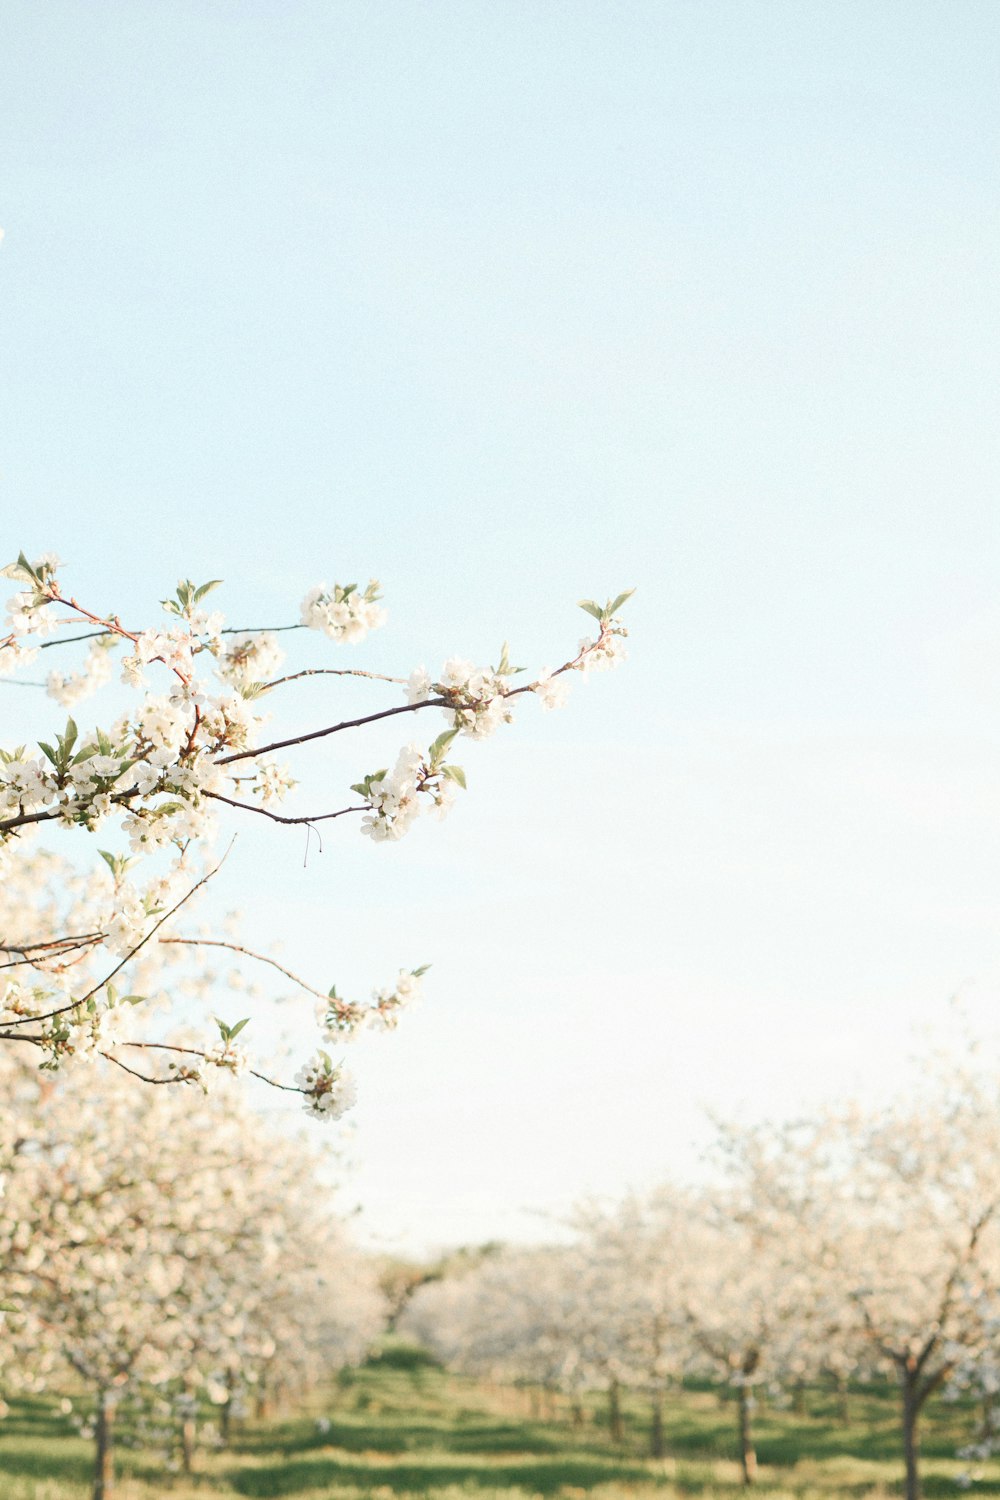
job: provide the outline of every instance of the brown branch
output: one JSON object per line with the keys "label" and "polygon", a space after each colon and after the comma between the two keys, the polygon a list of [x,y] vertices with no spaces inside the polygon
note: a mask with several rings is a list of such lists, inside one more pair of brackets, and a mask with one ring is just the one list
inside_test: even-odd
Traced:
{"label": "brown branch", "polygon": [[0,942],[0,952],[14,952],[24,954],[50,948],[57,948],[61,950],[100,940],[103,934],[95,932],[85,934],[75,935],[67,935],[63,937],[21,945]]}
{"label": "brown branch", "polygon": [[269,690],[279,685],[306,677],[325,675],[359,677],[401,685],[406,685],[407,679],[358,669],[319,669],[305,669],[273,680],[262,685],[262,690]]}
{"label": "brown branch", "polygon": [[[0,822],[0,833],[14,830],[27,825],[60,819],[68,804],[39,813],[29,814],[21,813],[12,818]],[[139,795],[136,788],[131,788],[111,796],[111,801],[117,805],[124,803]]]}
{"label": "brown branch", "polygon": [[[151,1042],[123,1042],[118,1045],[144,1050],[155,1050],[175,1052],[179,1054],[195,1056],[205,1060],[206,1054],[203,1050],[174,1044]],[[296,1086],[282,1083],[256,1070],[248,1068],[247,1073],[272,1087],[287,1091],[305,1095],[309,1092]],[[174,1080],[155,1080],[159,1081],[176,1081]]]}
{"label": "brown branch", "polygon": [[177,1084],[191,1081],[182,1077],[169,1075],[165,1076],[154,1076],[145,1074],[130,1066],[113,1054],[102,1050],[100,1055],[135,1078],[148,1084],[159,1085]]}
{"label": "brown branch", "polygon": [[308,628],[302,622],[294,624],[272,627],[226,627],[218,633],[222,635],[245,635],[286,632]]}
{"label": "brown branch", "polygon": [[[471,705],[450,697],[436,697],[398,706],[353,720],[344,721],[300,736],[268,744],[257,749],[242,751],[219,759],[215,764],[224,765],[305,743],[349,729],[360,727],[389,717],[430,707],[439,707],[459,711]],[[594,644],[579,651],[576,656],[552,673],[552,678],[578,668],[583,660],[604,641],[611,632],[609,625],[602,625],[597,640]],[[497,695],[505,699],[534,691],[536,683],[531,683],[515,688],[510,688]]]}
{"label": "brown branch", "polygon": [[110,630],[96,630],[70,637],[66,637],[59,640],[50,640],[39,644],[38,649],[42,650],[91,639],[114,636],[115,632]]}
{"label": "brown branch", "polygon": [[264,807],[238,801],[210,791],[203,791],[202,795],[235,808],[252,812],[266,817],[278,823],[289,825],[311,825],[320,821],[334,819],[347,814],[367,811],[367,805],[346,808],[333,812],[310,816],[289,816],[277,814]]}
{"label": "brown branch", "polygon": [[450,708],[455,706],[447,698],[425,699],[417,703],[401,705],[353,720],[345,721],[299,736],[268,744],[257,749],[247,750],[224,757],[214,762],[219,765],[225,765],[322,738],[349,729],[363,726],[396,715],[435,706]]}
{"label": "brown branch", "polygon": [[162,945],[207,946],[227,949],[249,957],[261,963],[272,967],[305,991],[328,1003],[331,997],[312,986],[270,956],[256,952],[234,942],[218,939],[173,937],[160,940]]}
{"label": "brown branch", "polygon": [[75,611],[94,624],[104,628],[94,634],[115,635],[136,643],[138,635],[122,626],[116,617],[103,617],[94,614],[81,605],[73,598],[67,599],[61,594],[57,582],[53,579],[48,584],[48,590],[52,601],[57,602]]}

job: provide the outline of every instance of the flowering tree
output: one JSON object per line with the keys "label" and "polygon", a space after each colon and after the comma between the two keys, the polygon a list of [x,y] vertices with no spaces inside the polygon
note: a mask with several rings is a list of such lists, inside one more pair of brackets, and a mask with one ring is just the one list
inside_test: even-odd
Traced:
{"label": "flowering tree", "polygon": [[[205,604],[219,582],[182,582],[164,604],[166,628],[126,626],[115,612],[93,607],[64,592],[54,556],[29,561],[24,554],[2,572],[17,584],[0,639],[0,675],[24,668],[45,651],[86,640],[87,657],[76,671],[54,670],[47,678],[48,693],[68,709],[111,682],[113,652],[123,650],[121,681],[132,693],[126,708],[82,733],[73,718],[36,744],[0,748],[0,870],[13,896],[0,937],[0,1040],[31,1045],[49,1070],[97,1053],[147,1082],[204,1082],[213,1069],[248,1072],[301,1094],[309,1114],[334,1120],[354,1101],[351,1078],[329,1052],[363,1025],[391,1026],[419,984],[423,969],[404,970],[366,1006],[309,982],[231,934],[184,932],[178,924],[224,860],[210,853],[218,818],[260,817],[318,835],[327,820],[358,818],[361,832],[378,843],[401,839],[424,808],[443,814],[467,778],[452,756],[460,738],[484,739],[511,719],[517,699],[532,695],[547,709],[562,703],[572,677],[615,665],[623,657],[624,628],[617,617],[628,592],[603,605],[582,601],[597,627],[560,666],[520,682],[505,645],[494,668],[452,657],[436,675],[421,668],[396,678],[337,665],[284,670],[279,632],[314,629],[341,646],[358,641],[385,620],[377,582],[313,587],[302,601],[299,622],[270,629],[232,628]],[[244,963],[269,965],[318,1006],[319,1038],[291,1082],[252,1069],[240,1035],[247,1021],[217,1022],[217,1035],[180,1036],[145,1031],[150,995],[169,947],[226,949]],[[392,765],[360,773],[351,800],[304,814],[277,810],[296,783],[279,753],[373,723],[430,711],[443,715],[447,726],[430,744],[408,743]],[[264,734],[263,705],[279,702],[294,682],[317,675],[372,679],[402,694],[402,702],[295,733]],[[91,860],[83,877],[33,857],[31,839],[52,826],[74,830],[107,868],[97,882]],[[111,836],[118,849],[96,849]],[[157,992],[165,1004],[171,992],[161,984]]]}
{"label": "flowering tree", "polygon": [[835,1200],[843,1218],[835,1237],[836,1273],[845,1291],[843,1337],[864,1346],[894,1374],[899,1384],[907,1500],[920,1500],[920,1418],[928,1399],[959,1373],[966,1382],[985,1376],[994,1360],[995,1310],[1000,1284],[1000,1176],[996,1167],[1000,1104],[995,1081],[976,1082],[954,1079],[949,1093],[875,1117],[856,1112],[842,1122],[852,1150],[852,1194]]}
{"label": "flowering tree", "polygon": [[610,1434],[616,1442],[625,1437],[619,1390],[624,1386],[647,1393],[652,1405],[651,1449],[657,1458],[663,1454],[662,1397],[666,1385],[680,1372],[687,1344],[674,1281],[678,1264],[668,1220],[661,1206],[654,1214],[643,1200],[632,1197],[608,1210],[587,1202],[572,1217],[578,1238],[572,1244],[502,1251],[474,1266],[460,1265],[415,1292],[400,1325],[456,1369],[568,1392],[577,1408],[582,1392],[600,1390],[607,1392]]}
{"label": "flowering tree", "polygon": [[[956,1377],[969,1386],[988,1381],[1000,1278],[1000,1181],[997,1169],[1000,1097],[993,1072],[944,1058],[927,1070],[918,1102],[902,1098],[893,1108],[870,1112],[851,1106],[796,1125],[722,1131],[720,1140],[732,1176],[726,1220],[752,1237],[747,1247],[763,1242],[777,1248],[778,1277],[759,1302],[787,1372],[800,1377],[809,1370],[887,1369],[899,1383],[907,1500],[920,1500],[920,1418],[928,1399]],[[787,1308],[795,1338],[789,1348],[780,1331],[781,1309]],[[750,1282],[760,1274],[760,1257],[743,1253]],[[712,1293],[712,1317],[738,1282],[734,1277],[726,1292]],[[705,1264],[716,1265],[720,1252],[713,1252]]]}
{"label": "flowering tree", "polygon": [[368,1274],[346,1244],[316,1176],[316,1161],[300,1142],[268,1137],[232,1082],[213,1094],[196,1118],[173,1089],[143,1096],[108,1072],[98,1089],[85,1070],[73,1070],[57,1090],[36,1069],[30,1074],[3,1058],[0,1139],[6,1142],[7,1184],[0,1206],[0,1259],[7,1312],[5,1382],[40,1388],[70,1370],[92,1395],[95,1445],[94,1500],[109,1500],[113,1488],[116,1415],[123,1401],[152,1391],[178,1418],[185,1462],[190,1463],[194,1440],[194,1405],[199,1394],[224,1406],[238,1385],[258,1382],[265,1368],[296,1384],[361,1354],[377,1331],[382,1307],[372,1266]]}
{"label": "flowering tree", "polygon": [[573,1279],[578,1299],[577,1322],[586,1325],[585,1360],[591,1382],[608,1385],[611,1434],[616,1438],[623,1436],[618,1387],[621,1383],[648,1396],[651,1410],[650,1449],[652,1457],[664,1457],[663,1402],[665,1391],[683,1372],[688,1346],[687,1332],[679,1311],[683,1249],[686,1243],[689,1206],[683,1195],[665,1189],[646,1198],[632,1194],[607,1209],[588,1203],[577,1208],[572,1220],[581,1238],[575,1249],[578,1266]]}

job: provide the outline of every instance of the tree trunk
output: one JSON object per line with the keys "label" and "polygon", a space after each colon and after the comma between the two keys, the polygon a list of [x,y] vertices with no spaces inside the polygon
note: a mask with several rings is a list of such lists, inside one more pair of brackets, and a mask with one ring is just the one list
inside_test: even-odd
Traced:
{"label": "tree trunk", "polygon": [[799,1380],[795,1382],[793,1390],[793,1414],[798,1417],[805,1416],[805,1381]]}
{"label": "tree trunk", "polygon": [[844,1425],[849,1425],[850,1419],[849,1385],[847,1377],[843,1372],[839,1372],[835,1375],[838,1404],[838,1413],[840,1422]]}
{"label": "tree trunk", "polygon": [[574,1427],[579,1427],[584,1425],[585,1418],[582,1403],[578,1400],[574,1400],[571,1407],[572,1423]]}
{"label": "tree trunk", "polygon": [[903,1386],[903,1439],[906,1477],[905,1488],[906,1500],[920,1500],[921,1491],[919,1469],[919,1459],[920,1451],[918,1425],[921,1404],[916,1381],[909,1371],[902,1374]]}
{"label": "tree trunk", "polygon": [[652,1399],[652,1421],[651,1426],[650,1449],[651,1456],[655,1459],[663,1459],[665,1451],[662,1405],[662,1396],[657,1392]]}
{"label": "tree trunk", "polygon": [[624,1424],[620,1400],[620,1387],[617,1379],[612,1379],[608,1392],[608,1409],[609,1431],[612,1441],[620,1443],[624,1441]]}
{"label": "tree trunk", "polygon": [[115,1415],[115,1408],[109,1392],[99,1392],[95,1436],[96,1440],[93,1494],[93,1500],[113,1500],[114,1486],[113,1432]]}
{"label": "tree trunk", "polygon": [[739,1387],[739,1420],[741,1463],[744,1484],[748,1486],[754,1483],[757,1473],[757,1458],[753,1442],[751,1422],[751,1407],[752,1397],[750,1389],[745,1383]]}
{"label": "tree trunk", "polygon": [[193,1414],[185,1414],[181,1426],[181,1439],[183,1472],[189,1476],[193,1471],[194,1465],[194,1455],[196,1440],[196,1422]]}

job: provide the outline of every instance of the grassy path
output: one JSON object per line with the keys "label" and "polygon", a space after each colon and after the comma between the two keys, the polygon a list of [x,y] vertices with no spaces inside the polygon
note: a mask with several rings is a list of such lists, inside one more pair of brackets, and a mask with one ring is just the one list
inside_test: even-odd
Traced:
{"label": "grassy path", "polygon": [[[524,1500],[539,1495],[564,1500],[677,1500],[687,1497],[734,1500],[741,1490],[734,1454],[735,1412],[709,1391],[680,1392],[664,1409],[667,1458],[656,1462],[645,1457],[649,1418],[638,1408],[630,1409],[626,1441],[611,1445],[593,1407],[582,1425],[574,1425],[564,1410],[558,1421],[531,1420],[523,1393],[487,1389],[418,1363],[404,1368],[385,1360],[358,1372],[297,1418],[246,1424],[228,1451],[199,1453],[197,1474],[186,1478],[165,1473],[157,1454],[123,1450],[117,1500],[201,1500],[210,1496],[289,1497],[298,1500],[387,1500],[400,1494],[420,1500]],[[761,1500],[829,1500],[832,1496],[888,1497],[898,1493],[900,1471],[894,1405],[887,1395],[854,1395],[851,1426],[838,1421],[831,1398],[810,1391],[807,1416],[767,1410],[758,1419]],[[88,1500],[91,1445],[75,1435],[51,1397],[17,1403],[0,1427],[0,1500]],[[927,1500],[962,1495],[954,1480],[963,1468],[953,1452],[973,1431],[973,1412],[939,1405],[924,1439]],[[972,1493],[1000,1495],[1000,1462],[981,1468]]]}

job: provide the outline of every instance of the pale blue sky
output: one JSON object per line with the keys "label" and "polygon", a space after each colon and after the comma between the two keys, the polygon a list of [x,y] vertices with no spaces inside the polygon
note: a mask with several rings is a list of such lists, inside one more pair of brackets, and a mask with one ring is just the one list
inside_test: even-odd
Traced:
{"label": "pale blue sky", "polygon": [[[312,581],[379,574],[392,618],[357,660],[396,671],[455,652],[488,659],[506,634],[522,660],[548,663],[580,634],[573,601],[637,584],[629,668],[580,690],[562,717],[524,713],[509,738],[470,751],[473,792],[449,825],[380,851],[344,831],[305,873],[298,844],[269,831],[245,836],[233,880],[273,882],[250,907],[256,922],[279,920],[303,965],[361,985],[406,962],[435,961],[427,1004],[364,1065],[357,1145],[373,1231],[417,1241],[528,1231],[522,1208],[686,1164],[703,1102],[764,1108],[890,1076],[907,1017],[931,1017],[956,985],[1000,974],[1000,634],[997,466],[1000,13],[978,3],[509,3],[7,4],[0,22],[0,523],[6,551],[58,549],[81,588],[135,618],[180,575],[226,577],[225,604],[236,622],[287,618]],[[292,711],[305,719],[327,705],[304,692]]]}

